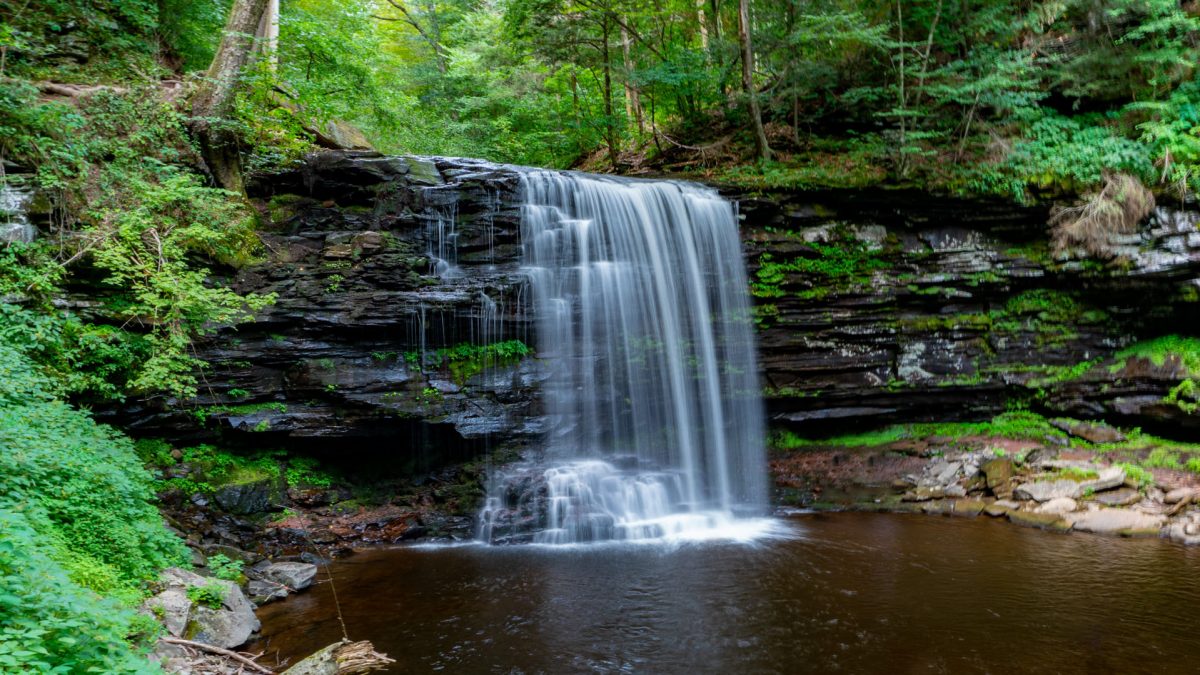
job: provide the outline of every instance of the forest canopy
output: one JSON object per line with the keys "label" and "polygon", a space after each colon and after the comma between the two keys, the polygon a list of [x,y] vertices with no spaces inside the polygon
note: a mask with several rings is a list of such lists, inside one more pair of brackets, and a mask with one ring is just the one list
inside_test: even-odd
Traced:
{"label": "forest canopy", "polygon": [[[280,87],[310,115],[352,122],[382,151],[474,156],[525,164],[632,172],[654,168],[789,186],[901,183],[970,194],[997,194],[1023,201],[1091,191],[1110,174],[1127,174],[1160,192],[1183,194],[1200,186],[1196,72],[1200,7],[1175,0],[908,0],[880,3],[857,0],[361,0],[282,0],[277,70],[251,69],[245,105],[263,105],[279,121],[289,116],[277,97],[254,98],[253,91]],[[5,70],[11,75],[96,82],[126,77],[151,79],[203,72],[211,59],[229,4],[223,0],[108,0],[27,2],[2,0]],[[751,97],[758,106],[772,161],[757,161]],[[739,10],[746,5],[748,53],[739,39]],[[741,74],[748,62],[749,88]]]}

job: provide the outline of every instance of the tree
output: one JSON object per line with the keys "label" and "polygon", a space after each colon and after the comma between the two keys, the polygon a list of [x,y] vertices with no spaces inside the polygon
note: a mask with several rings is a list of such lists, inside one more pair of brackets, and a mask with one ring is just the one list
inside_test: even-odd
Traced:
{"label": "tree", "polygon": [[244,192],[244,188],[238,139],[229,122],[234,112],[237,79],[251,58],[255,43],[255,37],[263,23],[270,0],[235,0],[228,17],[221,40],[210,66],[192,100],[192,130],[199,142],[202,155],[213,178],[221,187],[238,192]]}
{"label": "tree", "polygon": [[758,155],[761,161],[766,162],[771,161],[772,153],[764,129],[761,111],[757,95],[757,90],[753,80],[754,70],[754,56],[750,30],[749,0],[739,0],[738,26],[742,65],[742,82],[743,90],[748,99],[749,114],[753,128]]}

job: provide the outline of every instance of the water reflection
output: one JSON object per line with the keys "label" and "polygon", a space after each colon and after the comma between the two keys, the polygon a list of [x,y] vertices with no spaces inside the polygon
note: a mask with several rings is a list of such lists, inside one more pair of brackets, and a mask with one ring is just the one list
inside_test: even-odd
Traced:
{"label": "water reflection", "polygon": [[[787,520],[792,536],[756,544],[708,543],[666,548],[637,546],[571,549],[460,547],[369,551],[334,567],[352,638],[369,639],[397,660],[394,673],[754,673],[1193,672],[1200,648],[1191,635],[1200,589],[1192,580],[1200,569],[1200,552],[1155,540],[1120,540],[1081,535],[1055,535],[981,519],[975,521],[915,516],[842,514],[798,516]],[[265,648],[295,658],[340,637],[326,585],[263,611]]]}

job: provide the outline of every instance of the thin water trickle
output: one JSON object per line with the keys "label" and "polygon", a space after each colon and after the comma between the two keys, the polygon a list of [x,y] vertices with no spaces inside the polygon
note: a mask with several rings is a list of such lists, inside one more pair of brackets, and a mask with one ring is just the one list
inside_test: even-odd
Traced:
{"label": "thin water trickle", "polygon": [[497,476],[480,519],[483,540],[570,543],[614,539],[660,538],[725,527],[738,516],[760,512],[765,502],[765,454],[748,291],[734,207],[713,190],[691,183],[623,179],[546,171],[523,172],[522,243],[536,321],[538,355],[549,371],[543,395],[550,425],[544,459]]}

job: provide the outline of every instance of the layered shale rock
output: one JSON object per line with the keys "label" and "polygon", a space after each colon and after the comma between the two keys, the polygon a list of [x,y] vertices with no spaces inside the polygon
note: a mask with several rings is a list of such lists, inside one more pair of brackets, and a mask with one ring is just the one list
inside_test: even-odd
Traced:
{"label": "layered shale rock", "polygon": [[[907,192],[727,193],[738,201],[756,314],[763,385],[773,423],[802,427],[988,417],[1018,399],[1044,412],[1138,426],[1179,429],[1196,424],[1194,393],[1178,390],[1193,374],[1183,360],[1119,356],[1122,349],[1143,338],[1200,332],[1197,285],[1200,274],[1200,236],[1192,213],[1161,208],[1140,232],[1114,243],[1113,261],[1059,260],[1048,249],[1045,211],[1000,203],[951,200]],[[212,364],[197,402],[143,401],[110,416],[137,431],[191,442],[220,435],[265,442],[340,443],[345,439],[370,439],[369,447],[409,461],[414,472],[475,457],[496,442],[522,444],[544,428],[537,391],[545,373],[538,361],[520,255],[519,170],[472,160],[387,157],[368,152],[328,151],[291,173],[259,179],[250,189],[262,215],[266,258],[228,279],[241,292],[275,293],[278,300],[252,323],[224,330],[197,346],[199,356]]]}
{"label": "layered shale rock", "polygon": [[298,171],[262,179],[249,189],[261,213],[266,260],[240,270],[229,282],[240,292],[273,293],[277,301],[252,322],[226,329],[197,345],[197,355],[213,366],[203,377],[199,399],[185,404],[157,399],[124,408],[117,417],[135,432],[185,440],[262,434],[261,442],[327,442],[348,439],[374,439],[370,448],[413,459],[413,471],[476,456],[492,438],[519,439],[536,431],[538,362],[524,346],[532,340],[522,297],[517,173],[508,168],[467,160],[385,157],[374,153],[337,151],[319,154]]}
{"label": "layered shale rock", "polygon": [[1139,233],[1115,242],[1112,261],[1056,259],[1047,246],[1046,212],[998,203],[941,199],[906,192],[738,195],[752,288],[757,303],[761,362],[769,408],[776,423],[805,427],[874,422],[977,418],[994,414],[1015,398],[1046,412],[1152,427],[1196,425],[1193,401],[1171,400],[1171,392],[1191,376],[1177,355],[1157,360],[1119,354],[1124,346],[1166,334],[1196,334],[1200,315],[1197,311],[1200,241],[1195,214],[1161,207]]}

